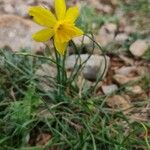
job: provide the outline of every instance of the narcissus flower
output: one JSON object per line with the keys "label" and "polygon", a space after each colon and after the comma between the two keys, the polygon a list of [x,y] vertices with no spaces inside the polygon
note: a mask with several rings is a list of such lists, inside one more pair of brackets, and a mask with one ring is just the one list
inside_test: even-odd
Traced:
{"label": "narcissus flower", "polygon": [[73,38],[77,36],[79,36],[83,34],[83,31],[78,28],[75,26],[75,22],[77,18],[79,15],[79,11],[77,6],[72,7],[67,10],[66,7],[65,0],[55,0],[55,8],[56,18],[55,16],[52,12],[45,8],[41,6],[36,6],[30,7],[29,11],[29,15],[32,16],[33,16],[33,20],[38,24],[45,27],[45,28],[39,31],[32,36],[33,39],[39,42],[45,42],[49,40],[49,39],[53,37],[56,50],[62,55],[64,55],[65,50],[69,41]]}

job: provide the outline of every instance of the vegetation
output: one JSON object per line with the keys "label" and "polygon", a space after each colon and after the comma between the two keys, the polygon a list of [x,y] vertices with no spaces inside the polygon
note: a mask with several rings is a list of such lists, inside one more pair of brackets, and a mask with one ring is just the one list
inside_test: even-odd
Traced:
{"label": "vegetation", "polygon": [[[75,68],[76,73],[74,75],[74,81],[66,82],[64,95],[59,100],[57,90],[52,91],[48,90],[48,91],[41,87],[40,84],[43,78],[48,82],[52,83],[53,87],[60,86],[57,81],[59,79],[47,76],[41,77],[36,72],[41,66],[43,64],[47,63],[51,65],[54,65],[46,53],[42,55],[29,55],[25,52],[29,50],[22,50],[18,53],[14,53],[8,49],[1,49],[0,52],[0,150],[62,150],[131,150],[146,150],[150,149],[150,120],[136,121],[131,118],[133,111],[127,115],[125,110],[114,110],[108,107],[106,101],[110,95],[98,96],[93,89],[93,87],[88,86],[88,82],[86,80],[81,88],[77,83],[78,77],[78,71],[82,66]],[[97,28],[107,22],[113,22],[117,23],[118,19],[116,16],[112,16],[106,15],[97,17],[94,9],[85,5],[81,11],[81,15],[77,22],[78,24],[84,31],[89,32],[92,30],[92,24],[96,22]],[[146,75],[138,81],[145,91],[149,92],[150,86],[150,80],[149,75]],[[145,98],[141,101],[134,102],[133,109],[138,111],[138,108],[145,108],[146,105],[149,105],[150,99]],[[121,45],[129,56],[129,45],[141,35],[134,33],[125,44]],[[135,10],[146,11],[146,15],[149,8],[147,4],[148,1],[142,1],[138,0]],[[114,93],[112,95],[125,93],[129,84],[121,87]],[[150,61],[150,51],[147,51],[143,59]],[[110,54],[109,48],[107,46],[105,53]],[[132,8],[124,6],[131,10]],[[73,42],[69,44],[72,46]],[[114,53],[115,56],[118,53]],[[97,83],[95,89],[97,88]],[[135,83],[130,84],[134,85]]]}

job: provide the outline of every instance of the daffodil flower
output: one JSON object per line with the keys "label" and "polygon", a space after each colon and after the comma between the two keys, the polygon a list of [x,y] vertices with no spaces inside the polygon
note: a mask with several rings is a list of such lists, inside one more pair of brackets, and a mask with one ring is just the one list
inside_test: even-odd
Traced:
{"label": "daffodil flower", "polygon": [[33,39],[39,42],[45,42],[49,40],[49,39],[53,37],[56,50],[62,55],[64,55],[64,53],[68,44],[69,41],[73,38],[77,36],[81,36],[83,33],[84,32],[75,26],[75,22],[77,18],[79,15],[79,11],[77,6],[72,7],[67,10],[66,7],[65,0],[55,0],[55,10],[56,18],[55,16],[52,12],[45,8],[41,6],[36,6],[30,7],[29,11],[29,15],[32,16],[33,16],[33,20],[38,24],[45,27],[45,28],[39,31],[32,36]]}

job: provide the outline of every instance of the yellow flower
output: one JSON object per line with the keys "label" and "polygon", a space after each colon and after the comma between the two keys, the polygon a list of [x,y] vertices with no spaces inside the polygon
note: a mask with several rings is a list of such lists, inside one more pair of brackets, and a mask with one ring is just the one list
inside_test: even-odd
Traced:
{"label": "yellow flower", "polygon": [[38,24],[45,27],[45,28],[39,31],[32,36],[33,39],[39,42],[43,42],[47,41],[51,38],[53,37],[56,50],[62,55],[64,55],[64,53],[69,41],[73,38],[77,36],[79,36],[83,34],[83,31],[78,28],[75,26],[75,22],[79,14],[79,11],[77,6],[72,7],[67,10],[66,7],[65,0],[55,0],[55,8],[56,18],[52,13],[52,12],[47,9],[40,6],[34,6],[29,9],[29,15],[33,16],[33,20]]}

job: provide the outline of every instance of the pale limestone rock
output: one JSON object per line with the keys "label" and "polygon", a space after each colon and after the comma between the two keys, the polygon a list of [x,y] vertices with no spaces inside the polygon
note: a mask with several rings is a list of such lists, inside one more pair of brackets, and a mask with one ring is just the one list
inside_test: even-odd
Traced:
{"label": "pale limestone rock", "polygon": [[119,74],[117,74],[113,76],[113,78],[119,85],[123,85],[129,83],[130,82],[134,82],[139,80],[140,79],[139,75],[138,77],[129,77]]}
{"label": "pale limestone rock", "polygon": [[127,65],[134,65],[134,60],[133,59],[123,55],[119,55],[119,58],[123,61],[125,61],[123,62]]}
{"label": "pale limestone rock", "polygon": [[116,42],[121,43],[125,42],[129,37],[127,34],[123,33],[121,33],[117,34],[117,36],[115,38]]}
{"label": "pale limestone rock", "polygon": [[86,36],[81,36],[73,38],[73,42],[78,46],[81,46],[82,44],[82,40],[83,42],[83,44],[87,45],[91,43],[91,40]]}
{"label": "pale limestone rock", "polygon": [[128,87],[128,90],[134,94],[138,94],[137,95],[144,93],[143,92],[142,88],[138,85],[134,85],[136,86]]}
{"label": "pale limestone rock", "polygon": [[72,69],[70,70],[74,69],[75,64],[77,60],[77,58],[79,58],[78,61],[77,63],[79,67],[79,64],[81,64],[86,61],[86,64],[85,62],[84,67],[82,71],[82,72],[85,78],[86,79],[91,80],[93,81],[97,79],[97,77],[102,76],[104,77],[102,78],[104,78],[108,70],[110,59],[108,56],[103,57],[105,56],[93,55],[89,56],[88,54],[81,54],[80,57],[77,56],[79,55],[73,55],[69,56],[66,60],[66,69]]}
{"label": "pale limestone rock", "polygon": [[41,29],[42,28],[31,21],[14,15],[1,15],[0,18],[0,48],[2,48],[6,46],[8,46],[14,51],[18,51],[23,48],[31,50],[35,52],[45,48],[45,45],[42,43],[37,42],[33,40],[32,39],[32,34]]}
{"label": "pale limestone rock", "polygon": [[36,71],[35,75],[37,75],[39,79],[39,88],[40,88],[45,91],[52,91],[54,90],[54,86],[56,84],[52,82],[55,82],[54,79],[56,77],[57,73],[57,71],[55,67],[49,64],[42,64],[40,68]]}
{"label": "pale limestone rock", "polygon": [[136,72],[137,68],[136,66],[127,66],[129,67],[124,66],[120,68],[114,71],[116,72],[114,73],[127,76],[131,73]]}
{"label": "pale limestone rock", "polygon": [[148,45],[145,40],[138,40],[136,41],[131,45],[129,49],[132,54],[136,57],[140,57],[144,55],[144,54],[148,49]]}
{"label": "pale limestone rock", "polygon": [[109,43],[113,41],[115,37],[115,33],[117,30],[117,25],[112,23],[108,23],[110,24],[106,24],[101,27],[99,31],[99,36],[98,34],[97,41],[103,46],[105,46]]}
{"label": "pale limestone rock", "polygon": [[118,86],[115,84],[111,84],[113,85],[104,85],[101,87],[104,94],[108,95],[113,93],[114,92],[118,90]]}
{"label": "pale limestone rock", "polygon": [[122,96],[118,95],[114,95],[114,96],[108,98],[106,102],[109,107],[116,109],[127,109],[131,107],[131,105],[129,101],[127,100]]}

